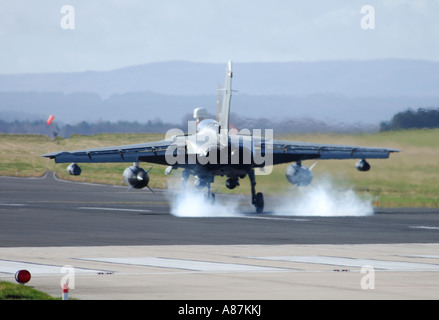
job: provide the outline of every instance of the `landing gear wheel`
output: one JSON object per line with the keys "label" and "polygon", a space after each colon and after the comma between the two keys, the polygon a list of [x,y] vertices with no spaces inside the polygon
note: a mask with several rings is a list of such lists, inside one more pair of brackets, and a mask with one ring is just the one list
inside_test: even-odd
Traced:
{"label": "landing gear wheel", "polygon": [[256,208],[256,212],[258,213],[262,213],[264,208],[264,203],[263,194],[260,192],[255,195],[254,204]]}
{"label": "landing gear wheel", "polygon": [[248,174],[251,184],[252,204],[256,207],[256,211],[257,213],[261,213],[263,212],[264,204],[263,194],[261,192],[257,193],[256,192],[255,190],[256,182],[254,170],[253,169],[248,172]]}

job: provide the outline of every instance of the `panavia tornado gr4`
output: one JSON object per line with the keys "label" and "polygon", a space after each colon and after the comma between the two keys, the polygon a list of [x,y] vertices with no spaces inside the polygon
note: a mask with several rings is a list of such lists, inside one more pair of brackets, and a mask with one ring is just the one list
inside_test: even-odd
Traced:
{"label": "panavia tornado gr4", "polygon": [[272,139],[273,135],[261,130],[240,130],[230,129],[229,124],[230,106],[232,94],[232,62],[228,61],[224,88],[219,90],[220,95],[218,103],[217,119],[205,119],[204,109],[195,109],[193,125],[188,125],[188,133],[176,130],[167,133],[164,140],[154,142],[63,152],[48,153],[42,156],[52,159],[57,163],[71,163],[67,169],[71,175],[80,175],[81,169],[77,163],[108,163],[125,162],[134,164],[125,169],[123,176],[126,183],[133,188],[141,189],[148,186],[149,176],[147,171],[139,167],[139,163],[143,162],[166,165],[165,175],[176,169],[183,169],[182,178],[184,187],[190,175],[194,175],[196,188],[207,188],[207,198],[213,202],[216,196],[209,190],[215,176],[227,176],[226,185],[230,190],[239,186],[239,180],[248,176],[251,183],[251,201],[258,213],[263,212],[264,204],[263,194],[256,191],[256,178],[255,169],[259,168],[263,170],[282,163],[291,163],[286,169],[286,179],[295,186],[305,186],[311,183],[313,176],[312,169],[302,164],[303,160],[350,159],[357,159],[356,168],[361,171],[369,171],[371,166],[366,159],[388,159],[391,153],[399,151],[394,149],[341,145],[310,143]]}

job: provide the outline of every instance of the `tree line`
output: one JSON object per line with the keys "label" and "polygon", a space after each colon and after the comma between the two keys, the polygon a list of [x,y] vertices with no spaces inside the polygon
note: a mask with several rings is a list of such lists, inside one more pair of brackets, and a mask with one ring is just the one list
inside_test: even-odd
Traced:
{"label": "tree line", "polygon": [[430,109],[420,108],[417,110],[409,109],[403,112],[400,112],[394,115],[390,121],[381,122],[380,127],[381,132],[387,131],[398,130],[414,129],[435,128],[439,128],[439,109]]}
{"label": "tree line", "polygon": [[[17,134],[42,134],[50,137],[61,136],[67,138],[75,134],[84,135],[92,135],[102,133],[161,133],[165,134],[170,129],[179,129],[184,132],[188,132],[188,121],[194,121],[192,114],[184,115],[180,124],[172,123],[165,123],[159,119],[154,120],[150,120],[145,123],[123,121],[113,122],[103,121],[95,123],[91,123],[84,121],[74,125],[68,124],[61,125],[54,122],[49,126],[44,120],[32,121],[19,121],[7,122],[0,119],[0,133]],[[315,133],[345,133],[349,134],[353,133],[376,132],[378,126],[355,124],[331,123],[327,121],[317,120],[311,118],[289,119],[249,118],[240,116],[232,113],[230,120],[231,127],[239,131],[243,129],[259,129],[263,130],[270,129],[274,129],[275,134],[283,134],[296,133],[300,134]],[[209,115],[209,118],[215,118],[215,115]]]}
{"label": "tree line", "polygon": [[165,123],[158,119],[156,120],[150,120],[145,123],[132,122],[126,121],[110,122],[106,121],[94,123],[89,123],[85,121],[73,125],[69,124],[62,125],[55,123],[48,125],[45,120],[29,121],[18,121],[8,122],[0,120],[0,133],[19,134],[39,134],[46,135],[51,137],[60,136],[67,138],[75,134],[86,135],[92,135],[102,133],[165,133],[168,129],[179,127],[174,124]]}
{"label": "tree line", "polygon": [[[232,113],[230,121],[231,125],[238,130],[244,129],[275,129],[275,134],[299,133],[303,134],[310,133],[345,133],[349,134],[356,133],[412,129],[431,128],[439,128],[439,109],[430,109],[420,108],[417,110],[409,109],[403,112],[395,114],[390,121],[381,122],[380,125],[373,126],[369,125],[359,124],[330,123],[326,121],[316,120],[310,118],[294,119],[289,119],[247,118]],[[44,120],[30,121],[18,121],[7,122],[0,119],[0,133],[19,134],[43,134],[51,137],[58,136],[68,138],[74,134],[87,135],[92,135],[102,133],[161,133],[165,134],[168,130],[176,128],[180,129],[185,132],[188,130],[187,121],[193,121],[192,114],[186,114],[183,118],[181,124],[170,123],[166,123],[159,119],[150,120],[145,123],[122,121],[115,122],[103,121],[95,123],[91,123],[84,121],[74,125],[68,124],[60,124],[54,123],[49,126]],[[210,115],[213,119],[216,116]]]}

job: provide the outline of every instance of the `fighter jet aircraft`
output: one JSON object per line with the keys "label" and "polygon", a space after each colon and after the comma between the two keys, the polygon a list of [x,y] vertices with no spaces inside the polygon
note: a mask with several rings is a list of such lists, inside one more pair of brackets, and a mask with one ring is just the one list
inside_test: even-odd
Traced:
{"label": "fighter jet aircraft", "polygon": [[285,163],[293,163],[286,168],[286,179],[295,186],[305,186],[310,184],[313,178],[312,167],[308,168],[301,162],[305,160],[344,159],[359,159],[355,167],[360,171],[369,171],[371,167],[366,159],[387,159],[391,153],[399,151],[394,149],[310,143],[280,140],[274,140],[270,134],[260,132],[240,131],[229,129],[230,108],[232,93],[232,62],[228,61],[224,89],[221,89],[222,101],[218,101],[217,119],[204,119],[203,109],[195,109],[194,116],[197,120],[193,125],[188,125],[188,133],[176,131],[166,135],[165,139],[156,142],[63,152],[48,153],[42,156],[52,159],[57,163],[71,163],[67,169],[70,175],[80,175],[81,169],[77,163],[93,163],[130,162],[134,164],[126,168],[123,174],[124,180],[131,188],[141,189],[147,187],[150,179],[147,171],[139,167],[139,163],[144,162],[156,164],[167,165],[165,174],[169,174],[173,169],[183,168],[182,177],[184,187],[190,175],[196,176],[195,185],[198,189],[207,188],[207,196],[213,203],[215,196],[209,190],[215,176],[227,176],[226,185],[230,190],[239,186],[239,180],[248,176],[251,183],[251,201],[258,213],[263,212],[264,204],[263,194],[256,191],[255,168],[268,168],[273,165]]}

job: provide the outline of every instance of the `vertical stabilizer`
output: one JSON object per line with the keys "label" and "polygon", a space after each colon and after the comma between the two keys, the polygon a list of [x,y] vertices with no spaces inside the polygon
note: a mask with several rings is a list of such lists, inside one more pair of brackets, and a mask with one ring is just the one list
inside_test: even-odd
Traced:
{"label": "vertical stabilizer", "polygon": [[224,92],[222,104],[219,116],[220,130],[221,130],[228,133],[229,128],[230,106],[232,92],[231,85],[233,75],[232,70],[232,61],[229,61],[227,65],[225,83],[224,88]]}
{"label": "vertical stabilizer", "polygon": [[217,95],[217,111],[216,120],[219,124],[220,122],[221,116],[222,98],[223,93],[221,92],[223,91],[221,86],[222,85],[218,84]]}

